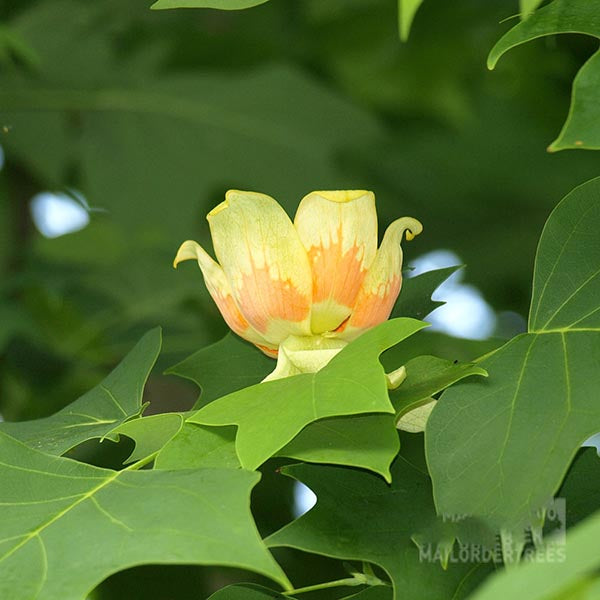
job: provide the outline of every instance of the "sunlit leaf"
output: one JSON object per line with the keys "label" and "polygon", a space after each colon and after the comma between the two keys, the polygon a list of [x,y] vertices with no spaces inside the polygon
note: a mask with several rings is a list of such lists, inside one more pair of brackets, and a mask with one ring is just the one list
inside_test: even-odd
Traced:
{"label": "sunlit leaf", "polygon": [[57,413],[47,418],[15,423],[0,423],[0,430],[36,449],[52,454],[59,455],[87,440],[98,438],[116,439],[114,431],[118,426],[140,414],[143,409],[142,400],[144,385],[159,354],[161,345],[161,331],[157,328],[147,333],[115,369],[97,386]]}
{"label": "sunlit leaf", "polygon": [[209,427],[186,422],[181,431],[161,449],[156,459],[154,469],[227,468],[241,468],[235,449],[235,428],[231,426],[225,427]]}
{"label": "sunlit leaf", "polygon": [[115,429],[112,433],[127,436],[135,441],[135,446],[133,451],[130,456],[126,459],[125,463],[136,462],[149,457],[160,450],[181,431],[184,421],[183,415],[176,413],[164,413],[127,421]]}
{"label": "sunlit leaf", "polygon": [[578,187],[562,201],[551,215],[541,236],[536,259],[533,296],[529,333],[516,337],[479,363],[489,374],[488,379],[474,378],[446,390],[428,421],[426,432],[428,462],[432,476],[438,509],[441,513],[468,515],[481,520],[496,530],[518,531],[538,519],[538,512],[558,488],[580,445],[600,428],[600,246],[597,239],[600,226],[600,178]]}
{"label": "sunlit leaf", "polygon": [[2,516],[0,523],[0,598],[43,598],[47,600],[80,600],[97,584],[112,573],[139,564],[160,563],[219,564],[240,567],[258,572],[285,586],[288,581],[260,540],[249,509],[250,492],[260,475],[240,470],[112,471],[37,452],[4,434],[0,434],[0,473],[3,483],[0,489]]}
{"label": "sunlit leaf", "polygon": [[[600,24],[597,18],[600,8],[600,0],[555,0],[548,5],[541,8],[507,32],[492,49],[488,58],[488,68],[493,69],[501,56],[510,49],[539,37],[562,33],[581,33],[600,38]],[[567,119],[558,137],[549,147],[549,152],[572,148],[600,149],[600,112],[598,99],[600,98],[600,53],[597,52],[585,63],[574,80],[571,104]],[[528,12],[541,3],[534,0],[522,2],[522,12]]]}
{"label": "sunlit leaf", "polygon": [[520,8],[522,17],[526,17],[530,15],[544,0],[520,0]]}
{"label": "sunlit leaf", "polygon": [[381,414],[383,415],[357,415],[325,419],[309,424],[290,442],[279,451],[278,455],[309,462],[351,466],[370,470],[381,475],[386,481],[391,482],[390,466],[400,447],[393,415]]}
{"label": "sunlit leaf", "polygon": [[423,1],[424,0],[398,0],[399,23],[400,35],[402,41],[406,41],[408,39],[412,23],[416,13]]}
{"label": "sunlit leaf", "polygon": [[237,425],[236,450],[243,467],[254,469],[288,443],[308,424],[323,418],[364,413],[394,413],[389,400],[384,372],[378,358],[383,351],[420,330],[426,325],[413,319],[395,319],[384,323],[363,334],[339,353],[325,368],[314,374],[307,373],[255,385],[221,398],[204,407],[188,420],[200,424],[217,426],[228,425]]}

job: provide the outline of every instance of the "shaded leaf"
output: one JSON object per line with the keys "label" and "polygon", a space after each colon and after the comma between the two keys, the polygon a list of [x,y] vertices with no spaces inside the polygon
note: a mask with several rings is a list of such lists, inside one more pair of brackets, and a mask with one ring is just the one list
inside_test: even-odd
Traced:
{"label": "shaded leaf", "polygon": [[426,324],[412,319],[395,319],[384,323],[364,333],[335,356],[326,367],[314,374],[303,374],[258,384],[219,399],[204,407],[188,420],[192,422],[207,425],[238,425],[236,440],[236,451],[243,467],[252,469],[257,467],[287,444],[309,423],[327,417],[376,412],[389,413],[394,412],[388,397],[384,372],[378,358],[383,351],[423,328]]}
{"label": "shaded leaf", "polygon": [[566,517],[566,527],[571,527],[600,509],[600,459],[595,448],[586,448],[580,450],[558,492],[557,497],[565,499]]}
{"label": "shaded leaf", "polygon": [[414,277],[404,278],[400,295],[392,311],[391,317],[410,317],[422,320],[435,309],[444,304],[444,302],[432,300],[432,296],[438,287],[453,274],[461,268],[461,266],[452,266],[423,273]]}
{"label": "shaded leaf", "polygon": [[97,584],[112,573],[138,564],[163,563],[219,564],[241,567],[258,572],[283,585],[288,585],[287,579],[261,542],[249,509],[250,492],[260,475],[239,470],[131,471],[111,471],[40,453],[0,433],[0,475],[4,483],[0,490],[3,517],[0,523],[0,598],[43,598],[47,600],[80,600]]}
{"label": "shaded leaf", "polygon": [[277,592],[255,584],[247,583],[249,584],[237,584],[228,586],[219,590],[210,596],[207,600],[249,600],[284,599],[289,598],[293,599],[295,597],[287,595],[285,596]]}
{"label": "shaded leaf", "polygon": [[[511,48],[540,37],[562,33],[581,33],[600,38],[600,24],[597,18],[600,7],[600,0],[555,0],[548,5],[541,8],[507,32],[493,47],[488,58],[488,68],[493,69],[501,56]],[[549,152],[572,148],[600,149],[600,112],[598,100],[600,96],[600,53],[597,52],[585,63],[574,80],[571,104],[567,119],[559,135],[549,147]],[[522,0],[522,11],[527,12],[541,3],[534,0]]]}
{"label": "shaded leaf", "polygon": [[479,363],[489,374],[488,379],[475,378],[452,387],[444,393],[430,417],[426,429],[427,453],[438,509],[441,513],[467,515],[480,519],[496,531],[503,529],[517,533],[538,520],[538,512],[555,493],[581,444],[600,429],[600,293],[600,252],[597,233],[600,228],[600,179],[595,179],[577,188],[562,201],[552,213],[542,233],[536,258],[530,332],[513,339]]}
{"label": "shaded leaf", "polygon": [[344,468],[304,465],[295,465],[283,468],[283,472],[310,487],[317,496],[317,504],[313,509],[267,538],[266,542],[270,547],[285,546],[341,559],[369,561],[382,567],[391,579],[395,589],[394,598],[413,599],[423,598],[423,585],[426,580],[428,593],[431,598],[463,597],[477,584],[487,567],[470,564],[453,565],[445,572],[438,562],[421,561],[418,548],[410,538],[418,531],[426,528],[436,521],[430,481],[425,468],[422,445],[422,436],[406,434],[403,438],[402,452],[392,466],[392,482],[390,486],[381,479],[367,472]]}
{"label": "shaded leaf", "polygon": [[84,441],[96,438],[106,438],[115,439],[114,430],[125,422],[139,415],[143,409],[142,400],[144,385],[159,354],[161,345],[161,331],[157,328],[147,333],[113,371],[98,385],[83,396],[52,416],[46,418],[15,423],[0,423],[0,430],[36,449],[52,454],[60,455]]}
{"label": "shaded leaf", "polygon": [[244,9],[260,5],[269,0],[159,0],[150,7],[154,9],[193,8],[210,8],[224,10],[235,10]]}
{"label": "shaded leaf", "polygon": [[230,332],[222,339],[214,344],[203,348],[167,370],[166,373],[180,376],[190,380],[197,384],[202,390],[201,395],[196,407],[202,406],[220,397],[258,383],[274,369],[276,363],[273,359],[266,356],[254,346]]}

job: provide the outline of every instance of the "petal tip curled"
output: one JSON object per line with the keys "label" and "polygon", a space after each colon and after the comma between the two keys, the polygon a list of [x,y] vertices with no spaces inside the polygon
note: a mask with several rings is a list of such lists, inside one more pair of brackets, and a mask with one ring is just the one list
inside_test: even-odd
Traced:
{"label": "petal tip curled", "polygon": [[186,240],[188,241],[183,242],[179,248],[173,261],[173,268],[176,269],[179,263],[184,261],[193,259],[198,261],[198,250],[199,246],[196,242],[191,240]]}

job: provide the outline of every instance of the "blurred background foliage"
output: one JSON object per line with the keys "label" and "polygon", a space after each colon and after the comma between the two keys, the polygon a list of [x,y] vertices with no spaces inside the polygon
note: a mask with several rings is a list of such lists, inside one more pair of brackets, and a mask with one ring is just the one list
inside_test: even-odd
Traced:
{"label": "blurred background foliage", "polygon": [[[600,173],[598,154],[588,152],[545,153],[545,147],[567,115],[572,78],[598,44],[582,36],[547,37],[512,51],[492,73],[484,66],[491,46],[516,21],[505,19],[519,12],[517,0],[426,0],[416,15],[408,43],[398,41],[397,3],[392,0],[274,0],[247,11],[184,10],[149,11],[149,0],[22,0],[0,4],[0,149],[0,415],[7,420],[33,419],[54,412],[97,383],[149,327],[164,326],[164,349],[147,393],[155,411],[188,408],[198,394],[195,387],[159,372],[197,349],[221,338],[226,329],[193,264],[174,271],[170,264],[181,241],[191,238],[211,247],[205,215],[232,188],[256,190],[275,196],[292,215],[300,198],[313,189],[367,188],[376,192],[381,230],[396,216],[412,215],[424,222],[425,232],[405,248],[406,264],[432,250],[447,249],[468,265],[463,276],[498,314],[512,314],[512,328],[527,311],[535,246],[548,212],[572,187]],[[137,569],[114,577],[104,585],[104,597],[174,598],[172,586],[159,584],[176,578],[200,590],[201,568]],[[43,214],[31,200],[44,191],[63,194],[84,227],[54,238],[43,235]],[[419,350],[449,358],[473,358],[494,343],[464,342],[438,334],[420,342]],[[288,515],[272,509],[272,477],[268,475],[257,490],[257,521],[266,534],[283,523]],[[320,558],[315,580],[334,567]],[[231,574],[213,571],[220,588]],[[501,318],[494,335],[503,336]],[[287,567],[293,580],[294,560]]]}

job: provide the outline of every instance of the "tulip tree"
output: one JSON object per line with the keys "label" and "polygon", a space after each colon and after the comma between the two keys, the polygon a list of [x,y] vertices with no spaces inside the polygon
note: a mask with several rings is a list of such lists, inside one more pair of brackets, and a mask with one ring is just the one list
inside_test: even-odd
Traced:
{"label": "tulip tree", "polygon": [[[323,322],[351,322],[334,278],[348,273],[331,272],[325,307],[316,320],[299,307],[272,325],[261,325],[259,304],[223,303],[224,293],[238,294],[222,277],[223,270],[196,245],[184,245],[177,258],[198,257],[209,289],[235,329],[255,344],[231,334],[168,369],[170,373],[197,383],[202,393],[193,411],[144,415],[143,387],[162,347],[160,329],[150,330],[99,385],[55,415],[40,420],[0,424],[0,507],[0,597],[15,599],[77,600],[85,597],[108,575],[132,566],[159,562],[237,567],[255,578],[219,590],[211,598],[301,598],[304,593],[331,588],[339,597],[372,600],[423,597],[422,589],[435,598],[499,598],[522,585],[556,595],[572,588],[585,576],[585,585],[596,586],[597,554],[584,554],[599,532],[593,495],[598,493],[599,458],[591,451],[577,454],[582,441],[599,430],[600,348],[600,178],[576,188],[552,212],[541,235],[535,263],[529,330],[469,364],[418,354],[391,369],[387,365],[408,351],[427,326],[413,315],[432,309],[430,296],[452,268],[405,280],[394,313],[406,314],[354,332],[338,346],[319,345]],[[258,468],[270,459],[279,461],[281,485],[290,477],[310,487],[317,495],[316,507],[266,537],[259,535],[248,500],[260,477]],[[322,582],[291,580],[275,559],[282,546],[346,561],[347,576]],[[94,467],[76,459],[78,446],[98,437],[107,445],[127,437],[136,445],[121,470]],[[353,192],[342,197],[322,192],[309,200],[341,227],[339,235],[355,235],[351,212],[359,201],[374,209],[372,196]],[[559,550],[566,553],[556,568],[535,560],[553,540],[550,514],[554,495],[568,502],[568,516],[577,526]],[[285,326],[313,340],[297,352],[309,352],[309,362],[291,352],[289,359],[301,372],[272,375]],[[402,257],[384,241],[378,251],[366,237],[367,268],[377,264],[377,252],[391,253],[392,271],[376,271],[385,280],[396,273]],[[246,211],[266,203],[282,228],[293,225],[272,199],[240,193]],[[404,431],[403,418],[416,412],[426,434]],[[309,261],[287,265],[291,277],[312,276]],[[527,555],[529,564],[497,575],[494,571]],[[267,236],[256,251],[277,257],[275,242]],[[220,249],[218,230],[214,242],[221,260],[240,259]],[[414,220],[403,221],[397,245],[407,225],[417,232],[421,226]],[[239,305],[244,317],[226,313]],[[250,227],[260,226],[261,210]],[[298,244],[299,257],[311,256]],[[86,544],[91,531],[95,545]]]}

